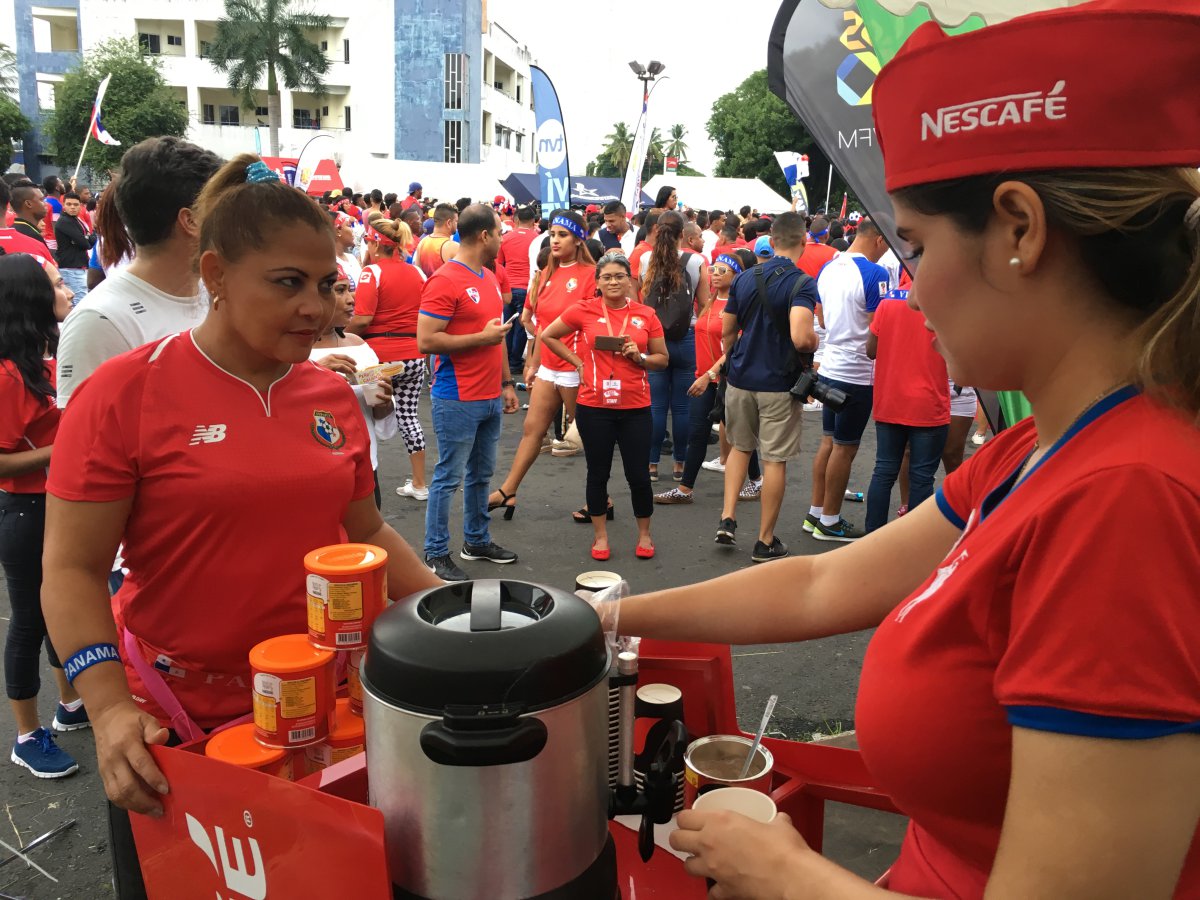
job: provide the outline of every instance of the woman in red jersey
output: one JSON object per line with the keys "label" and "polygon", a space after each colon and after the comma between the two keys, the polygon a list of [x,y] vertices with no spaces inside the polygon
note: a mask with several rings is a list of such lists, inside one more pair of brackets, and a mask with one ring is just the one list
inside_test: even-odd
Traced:
{"label": "woman in red jersey", "polygon": [[425,476],[425,435],[417,412],[425,371],[425,359],[416,346],[416,326],[424,275],[417,267],[405,261],[403,249],[410,241],[409,229],[403,222],[372,215],[369,219],[373,241],[374,263],[362,269],[354,299],[355,313],[346,331],[363,337],[383,364],[399,369],[391,378],[396,408],[396,419],[409,456],[411,475],[404,485],[397,488],[397,494],[423,501],[429,499]]}
{"label": "woman in red jersey", "polygon": [[650,531],[653,502],[649,474],[645,461],[649,449],[651,425],[649,373],[667,365],[667,351],[661,325],[653,309],[632,299],[633,291],[629,262],[619,251],[602,256],[594,273],[602,295],[570,306],[541,332],[546,348],[573,367],[582,380],[576,414],[587,463],[586,507],[595,531],[591,554],[597,560],[609,560],[610,552],[606,523],[611,517],[607,488],[615,447],[619,447],[630,491],[639,534],[635,555],[640,558],[653,558],[655,551]]}
{"label": "woman in red jersey", "polygon": [[596,288],[594,261],[586,247],[587,234],[585,222],[579,214],[568,210],[559,210],[552,215],[549,231],[550,255],[547,267],[539,273],[536,290],[527,301],[537,331],[526,362],[525,382],[529,385],[529,409],[525,419],[522,437],[509,472],[500,486],[489,498],[489,509],[503,508],[505,519],[512,519],[516,506],[516,495],[522,481],[541,451],[543,437],[560,407],[565,407],[568,422],[574,418],[580,381],[578,373],[570,364],[553,353],[544,353],[537,335],[573,305],[595,296]]}
{"label": "woman in red jersey", "polygon": [[[909,303],[921,311],[954,380],[988,389],[1024,391],[1034,415],[999,434],[946,480],[934,498],[850,546],[620,603],[620,631],[657,638],[757,643],[806,640],[873,627],[861,677],[855,723],[864,763],[879,787],[911,820],[887,886],[895,894],[928,898],[1191,898],[1200,896],[1200,627],[1196,601],[1200,560],[1200,106],[1175,101],[1200,83],[1200,13],[1194,3],[1109,0],[1034,14],[950,38],[934,22],[921,26],[874,83],[874,116],[900,235],[917,267]],[[729,814],[687,811],[671,841],[693,874],[714,879],[713,898],[881,897],[887,894],[810,850],[784,817],[766,826]],[[1103,48],[1120,43],[1131,65],[1115,80]],[[1113,139],[1113,120],[1127,137]]]}
{"label": "woman in red jersey", "polygon": [[[347,540],[374,544],[388,550],[388,591],[395,598],[439,583],[375,509],[366,424],[346,380],[308,361],[310,350],[334,314],[334,240],[328,217],[313,200],[283,183],[257,158],[242,154],[217,171],[198,199],[199,269],[213,304],[201,326],[108,360],[77,391],[59,429],[49,480],[43,606],[52,639],[92,718],[101,778],[112,804],[137,813],[161,814],[160,796],[169,788],[145,746],[167,742],[171,728],[180,738],[192,738],[250,711],[248,650],[266,637],[306,631],[302,555],[314,548]],[[127,823],[118,812],[110,817],[119,897],[139,874]],[[122,539],[129,576],[110,602],[106,576]]]}

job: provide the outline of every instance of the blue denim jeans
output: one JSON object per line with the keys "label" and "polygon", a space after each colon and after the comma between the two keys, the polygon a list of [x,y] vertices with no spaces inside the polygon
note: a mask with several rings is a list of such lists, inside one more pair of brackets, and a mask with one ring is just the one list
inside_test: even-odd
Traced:
{"label": "blue denim jeans", "polygon": [[461,401],[432,397],[432,421],[438,442],[439,456],[430,485],[426,519],[425,556],[432,557],[449,554],[449,519],[451,500],[461,484],[464,496],[464,542],[473,545],[487,545],[490,541],[487,503],[490,481],[495,468],[502,416],[502,399]]}
{"label": "blue denim jeans", "polygon": [[886,525],[890,504],[891,491],[898,477],[907,444],[910,451],[909,471],[910,487],[908,505],[911,510],[932,495],[934,479],[945,446],[949,426],[917,427],[880,422],[876,422],[877,438],[877,453],[875,469],[867,492],[866,529],[868,533]]}
{"label": "blue denim jeans", "polygon": [[62,277],[67,286],[73,291],[74,295],[71,306],[77,305],[88,294],[86,269],[76,269],[64,268],[59,270]]}
{"label": "blue denim jeans", "polygon": [[648,373],[653,421],[649,464],[658,465],[666,432],[668,410],[672,419],[673,457],[676,462],[683,463],[686,458],[690,420],[690,399],[686,393],[695,380],[695,339],[694,330],[690,330],[680,341],[666,341],[670,361],[666,369]]}
{"label": "blue denim jeans", "polygon": [[[527,336],[523,326],[518,321],[514,321],[512,327],[506,336],[506,344],[510,365],[510,370],[518,380],[524,366],[523,359]],[[518,313],[523,309],[526,300],[527,290],[523,288],[512,288],[511,293],[511,301],[505,308],[505,320]]]}

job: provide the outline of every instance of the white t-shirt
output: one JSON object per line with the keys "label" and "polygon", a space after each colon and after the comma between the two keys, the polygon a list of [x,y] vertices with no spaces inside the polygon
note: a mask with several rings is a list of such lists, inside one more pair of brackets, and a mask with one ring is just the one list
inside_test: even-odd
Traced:
{"label": "white t-shirt", "polygon": [[187,297],[174,296],[161,291],[126,270],[110,271],[110,274],[75,307],[62,324],[57,356],[57,406],[66,407],[74,390],[104,362],[115,356],[199,325],[207,315],[209,303],[202,289],[195,295]]}
{"label": "white t-shirt", "polygon": [[890,289],[894,289],[898,288],[902,266],[901,262],[894,252],[889,248],[880,259],[878,264],[882,266],[888,271],[889,277],[889,285]]}
{"label": "white t-shirt", "polygon": [[[353,384],[351,386],[359,403],[362,414],[369,426],[368,431],[370,442],[370,456],[373,469],[378,469],[378,440],[389,440],[398,433],[398,424],[395,415],[389,415],[381,419],[375,419],[373,410],[367,403],[364,396],[363,385]],[[310,352],[310,360],[315,362],[331,354],[345,355],[353,359],[359,369],[380,364],[380,360],[370,346],[364,343],[359,345],[315,348]]]}
{"label": "white t-shirt", "polygon": [[360,261],[354,256],[352,252],[347,251],[338,255],[336,259],[350,278],[351,286],[351,291],[355,290],[363,267]]}
{"label": "white t-shirt", "polygon": [[820,374],[828,378],[857,385],[873,385],[874,363],[866,354],[866,344],[869,333],[870,318],[889,289],[887,270],[859,253],[843,252],[826,264],[820,273],[817,286],[821,301],[826,331],[825,351]]}
{"label": "white t-shirt", "polygon": [[703,253],[709,263],[713,264],[713,252],[719,240],[719,234],[709,229],[705,229],[702,236],[703,244]]}

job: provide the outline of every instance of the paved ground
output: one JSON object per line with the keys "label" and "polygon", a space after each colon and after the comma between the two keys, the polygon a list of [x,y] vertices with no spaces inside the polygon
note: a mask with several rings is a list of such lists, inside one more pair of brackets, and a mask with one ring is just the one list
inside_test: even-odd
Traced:
{"label": "paved ground", "polygon": [[[62,736],[59,743],[80,761],[80,773],[62,781],[40,781],[0,759],[0,842],[24,844],[73,817],[79,824],[34,853],[35,860],[59,880],[57,884],[17,862],[0,869],[0,898],[100,898],[112,896],[103,815],[103,792],[96,773],[90,730]],[[739,714],[743,728],[755,728],[769,693],[781,695],[772,731],[806,741],[814,732],[833,733],[852,730],[859,669],[869,635],[860,634],[797,645],[737,648],[734,661]],[[622,573],[638,591],[701,580],[747,565],[757,521],[757,505],[745,504],[739,517],[745,537],[735,551],[718,547],[711,541],[720,512],[721,480],[717,473],[701,472],[694,505],[656,508],[654,536],[659,554],[650,562],[633,558],[636,533],[624,484],[611,484],[618,517],[610,529],[615,557],[603,567]],[[519,510],[513,522],[493,521],[493,540],[520,553],[520,561],[504,574],[571,588],[578,572],[597,567],[588,555],[590,528],[572,524],[567,513],[582,503],[584,464],[582,457],[559,459],[542,455],[519,494]],[[827,853],[865,876],[874,877],[886,869],[894,855],[904,822],[886,814],[833,808],[827,829]],[[809,463],[819,437],[819,417],[805,414],[804,457],[790,467],[787,498],[778,532],[794,553],[828,552],[834,545],[816,542],[801,532],[800,523],[808,505]],[[402,443],[398,438],[380,448],[385,517],[415,546],[421,546],[425,505],[393,494],[407,472]],[[852,477],[852,487],[865,491],[874,457],[873,428],[868,431]],[[505,470],[520,437],[521,413],[506,420],[499,460]],[[9,742],[14,728],[7,703],[0,711],[0,737]],[[53,690],[43,688],[41,704],[47,723],[54,708]],[[486,563],[463,563],[470,573],[494,576],[497,570]],[[846,504],[847,516],[861,525],[864,509],[860,504]],[[7,626],[8,599],[0,584],[0,626]],[[451,534],[461,534],[459,516],[454,517]],[[752,604],[755,598],[730,598],[730,602]],[[9,853],[0,846],[0,860]]]}

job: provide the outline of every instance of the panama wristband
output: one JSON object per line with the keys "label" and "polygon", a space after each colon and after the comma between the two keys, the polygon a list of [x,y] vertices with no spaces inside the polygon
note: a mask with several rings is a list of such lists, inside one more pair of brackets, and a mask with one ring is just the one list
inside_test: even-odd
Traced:
{"label": "panama wristband", "polygon": [[109,643],[103,643],[90,645],[81,649],[62,664],[68,683],[73,683],[78,676],[89,668],[97,664],[110,661],[120,663],[121,661],[117,647]]}

